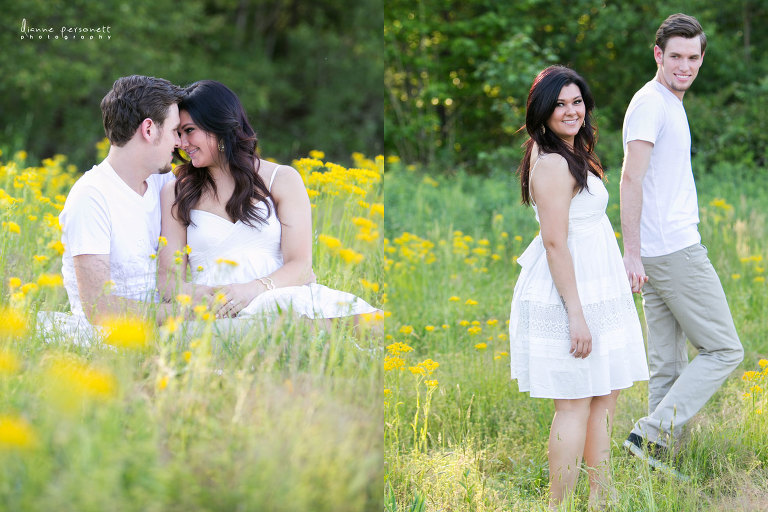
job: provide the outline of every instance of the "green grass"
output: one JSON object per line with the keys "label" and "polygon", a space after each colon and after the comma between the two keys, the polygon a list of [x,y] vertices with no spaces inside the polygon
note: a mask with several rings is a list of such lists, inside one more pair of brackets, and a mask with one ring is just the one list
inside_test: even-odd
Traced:
{"label": "green grass", "polygon": [[[185,325],[175,331],[150,327],[148,346],[133,351],[99,343],[81,348],[66,340],[44,340],[33,328],[37,310],[67,310],[65,292],[54,280],[38,279],[43,274],[56,277],[60,268],[55,217],[76,173],[61,157],[33,167],[19,154],[0,163],[0,217],[3,221],[0,260],[3,278],[0,299],[0,502],[2,510],[119,511],[309,510],[355,512],[380,508],[384,476],[383,468],[380,341],[373,333],[356,331],[341,322],[324,331],[288,318],[268,326],[254,325],[240,332],[217,331],[213,324],[202,322],[202,330],[191,334]],[[381,282],[382,241],[360,240],[354,217],[382,223],[370,205],[382,202],[380,181],[363,183],[352,172],[344,181],[313,185],[315,233],[337,237],[343,246],[364,255],[362,263],[348,263],[322,245],[314,244],[317,281],[354,293],[380,307],[384,296],[360,281]],[[380,174],[382,164],[357,158],[356,163]],[[361,187],[356,193],[345,193],[338,187],[352,183]],[[306,181],[311,182],[307,168],[301,169]]]}
{"label": "green grass", "polygon": [[[528,398],[509,377],[508,312],[519,267],[515,261],[538,231],[532,210],[519,205],[519,184],[511,169],[487,177],[447,172],[433,173],[392,163],[385,176],[388,306],[387,343],[403,342],[414,350],[391,355],[385,366],[385,456],[387,467],[386,510],[436,510],[510,511],[546,510],[548,482],[546,446],[553,409],[551,401]],[[618,494],[612,510],[700,511],[762,510],[767,499],[768,399],[754,385],[766,388],[767,375],[760,373],[749,382],[741,378],[745,370],[762,370],[757,361],[768,356],[768,291],[764,278],[768,255],[768,195],[759,176],[746,176],[726,165],[697,177],[703,241],[720,276],[746,353],[745,360],[678,438],[678,466],[693,479],[687,485],[653,473],[619,448],[636,419],[646,414],[647,383],[639,383],[620,395],[613,432],[612,477]],[[428,378],[439,382],[429,399],[427,444],[414,443],[414,421],[419,393],[419,429],[423,426],[426,406],[424,377],[408,370],[428,357],[440,365]],[[610,198],[608,213],[615,230],[620,232],[617,170],[608,173]],[[562,508],[585,511],[588,492],[586,478],[581,478],[573,499]]]}

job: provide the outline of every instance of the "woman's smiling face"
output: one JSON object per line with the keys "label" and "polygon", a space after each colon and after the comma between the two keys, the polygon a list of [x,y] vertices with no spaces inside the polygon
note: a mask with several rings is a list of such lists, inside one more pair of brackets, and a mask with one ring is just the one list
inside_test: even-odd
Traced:
{"label": "woman's smiling face", "polygon": [[200,168],[208,167],[214,165],[218,159],[218,143],[215,135],[202,129],[196,125],[187,111],[181,110],[179,117],[180,119],[179,128],[181,143],[181,148],[186,152],[192,163],[195,167]]}
{"label": "woman's smiling face", "polygon": [[546,124],[549,129],[568,144],[572,146],[576,135],[582,127],[586,113],[586,109],[580,88],[576,84],[572,83],[564,86],[561,90],[554,110]]}

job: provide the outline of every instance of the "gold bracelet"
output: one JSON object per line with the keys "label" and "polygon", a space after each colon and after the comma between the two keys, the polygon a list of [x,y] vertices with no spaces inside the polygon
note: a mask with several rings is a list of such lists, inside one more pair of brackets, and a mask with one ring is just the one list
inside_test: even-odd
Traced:
{"label": "gold bracelet", "polygon": [[258,278],[259,281],[263,284],[264,284],[268,291],[273,289],[274,291],[275,287],[274,283],[271,278],[267,277],[262,277],[264,278]]}

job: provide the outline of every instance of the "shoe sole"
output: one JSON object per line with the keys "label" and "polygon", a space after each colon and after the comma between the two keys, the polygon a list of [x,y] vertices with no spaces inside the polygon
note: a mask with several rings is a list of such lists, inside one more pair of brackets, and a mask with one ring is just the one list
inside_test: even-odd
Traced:
{"label": "shoe sole", "polygon": [[628,440],[625,440],[623,445],[632,455],[645,462],[654,469],[679,480],[686,482],[690,481],[690,477],[681,473],[665,463],[653,457]]}

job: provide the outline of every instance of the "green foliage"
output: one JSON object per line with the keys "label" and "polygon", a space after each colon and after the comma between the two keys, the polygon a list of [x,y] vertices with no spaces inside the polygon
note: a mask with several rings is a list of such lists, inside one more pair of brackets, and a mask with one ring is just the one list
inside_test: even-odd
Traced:
{"label": "green foliage", "polygon": [[[320,147],[332,158],[346,160],[354,147],[372,155],[382,151],[381,96],[382,68],[381,41],[370,34],[379,32],[382,22],[382,9],[376,0],[307,2],[287,0],[196,0],[177,2],[171,0],[47,1],[5,2],[0,27],[0,68],[5,73],[0,85],[0,149],[6,152],[23,149],[40,158],[63,152],[82,169],[95,161],[94,144],[103,137],[99,102],[117,77],[133,74],[159,76],[183,86],[204,78],[222,81],[239,95],[259,136],[265,154],[286,161]],[[110,39],[55,39],[62,27],[109,27]],[[21,39],[24,18],[28,27],[54,29],[50,39]]]}
{"label": "green foliage", "polygon": [[[708,154],[705,164],[731,160],[739,149],[738,160],[753,168],[764,164],[764,130],[760,130],[763,101],[754,97],[764,95],[762,80],[768,70],[768,33],[758,29],[768,23],[768,8],[760,1],[727,0],[714,4],[706,0],[609,2],[585,0],[558,3],[556,10],[548,0],[529,0],[512,2],[423,0],[417,3],[394,0],[387,2],[385,25],[386,67],[385,150],[409,161],[453,167],[460,165],[472,171],[515,167],[522,155],[518,147],[526,137],[514,134],[524,123],[524,107],[531,81],[541,69],[554,62],[572,67],[586,78],[596,99],[597,120],[602,133],[611,135],[607,150],[597,146],[607,166],[619,166],[621,159],[620,133],[624,112],[633,94],[654,75],[653,42],[658,25],[669,15],[681,11],[698,17],[709,37],[704,65],[691,92],[686,97],[686,105],[696,103],[695,112],[689,112],[695,146]],[[708,127],[727,120],[733,128],[716,132]]]}

